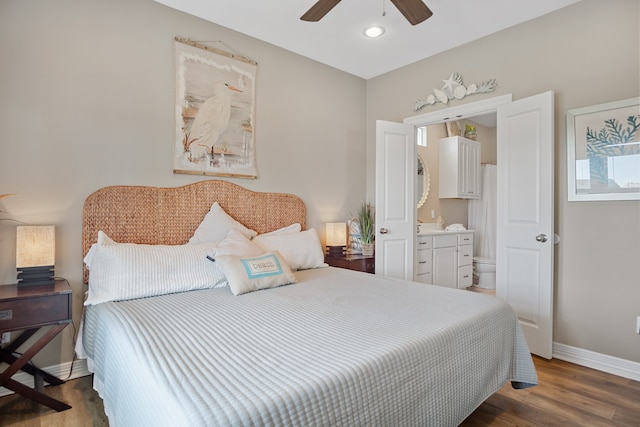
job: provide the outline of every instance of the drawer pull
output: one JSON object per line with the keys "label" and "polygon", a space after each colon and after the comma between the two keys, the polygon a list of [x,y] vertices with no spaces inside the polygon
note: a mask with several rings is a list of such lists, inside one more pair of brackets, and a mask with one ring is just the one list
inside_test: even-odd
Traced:
{"label": "drawer pull", "polygon": [[464,275],[463,278],[467,278],[470,276],[468,275]]}
{"label": "drawer pull", "polygon": [[420,261],[417,263],[422,264],[426,264],[427,261]]}
{"label": "drawer pull", "polygon": [[12,310],[8,309],[10,310],[4,310],[0,311],[0,321],[5,320],[11,320],[12,318]]}
{"label": "drawer pull", "polygon": [[462,256],[466,257],[469,257],[469,254],[465,254]]}
{"label": "drawer pull", "polygon": [[427,244],[427,242],[418,242],[419,245],[423,245]]}

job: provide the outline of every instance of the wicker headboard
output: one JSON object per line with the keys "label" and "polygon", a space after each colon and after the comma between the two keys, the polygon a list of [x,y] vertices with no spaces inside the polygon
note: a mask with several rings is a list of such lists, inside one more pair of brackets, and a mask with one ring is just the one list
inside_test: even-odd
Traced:
{"label": "wicker headboard", "polygon": [[[100,229],[117,242],[173,245],[186,244],[215,200],[232,217],[259,234],[277,229],[297,222],[306,230],[306,207],[300,198],[291,194],[263,192],[255,192],[230,182],[218,180],[207,180],[179,187],[167,188],[140,186],[110,186],[97,190],[86,198],[83,209],[82,238],[82,254],[83,258],[97,238]],[[88,271],[85,267],[83,278],[84,283],[88,283]]]}

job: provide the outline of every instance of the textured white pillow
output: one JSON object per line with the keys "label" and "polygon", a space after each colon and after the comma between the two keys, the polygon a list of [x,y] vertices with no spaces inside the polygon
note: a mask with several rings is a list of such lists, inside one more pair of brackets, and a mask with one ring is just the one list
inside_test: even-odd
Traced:
{"label": "textured white pillow", "polygon": [[253,291],[295,283],[296,279],[284,258],[276,251],[253,257],[242,257],[230,255],[217,256],[215,261],[222,269],[229,283],[229,287],[234,295],[238,295]]}
{"label": "textured white pillow", "polygon": [[324,262],[324,254],[317,231],[313,228],[308,230],[297,233],[290,234],[260,235],[255,237],[253,241],[263,248],[264,251],[278,251],[285,259],[292,270],[298,270],[322,267],[327,266]]}
{"label": "textured white pillow", "polygon": [[84,304],[93,305],[109,301],[125,300],[205,288],[210,288],[226,284],[224,274],[219,267],[207,260],[207,256],[214,252],[216,243],[209,243],[171,246],[165,245],[142,245],[127,243],[116,243],[100,230],[97,241],[84,259],[90,271],[88,293],[88,297]]}
{"label": "textured white pillow", "polygon": [[262,234],[263,236],[266,235],[272,235],[287,234],[296,233],[301,231],[301,224],[299,223],[295,223],[288,226],[269,232]]}
{"label": "textured white pillow", "polygon": [[218,203],[214,202],[210,210],[206,215],[195,231],[189,242],[190,243],[220,242],[226,237],[230,229],[234,228],[238,230],[249,239],[257,235],[257,232],[248,228],[228,215]]}
{"label": "textured white pillow", "polygon": [[259,246],[250,240],[237,229],[231,229],[223,241],[218,244],[215,250],[215,256],[226,255],[245,256],[249,257],[263,254],[265,251]]}

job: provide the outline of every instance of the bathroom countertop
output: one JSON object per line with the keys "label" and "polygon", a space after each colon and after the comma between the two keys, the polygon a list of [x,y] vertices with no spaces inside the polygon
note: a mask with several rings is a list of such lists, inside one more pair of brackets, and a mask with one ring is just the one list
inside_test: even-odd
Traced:
{"label": "bathroom countertop", "polygon": [[475,231],[473,230],[462,230],[454,231],[440,230],[433,228],[423,229],[423,227],[420,227],[420,231],[416,234],[420,235],[424,235],[445,234],[455,234],[468,233],[472,233]]}

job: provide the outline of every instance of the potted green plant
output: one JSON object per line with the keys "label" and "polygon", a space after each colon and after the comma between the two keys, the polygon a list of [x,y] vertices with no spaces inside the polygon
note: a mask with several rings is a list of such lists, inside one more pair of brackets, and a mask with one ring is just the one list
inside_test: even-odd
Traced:
{"label": "potted green plant", "polygon": [[474,125],[470,125],[466,124],[465,129],[464,137],[475,141],[477,137],[477,133],[476,126]]}
{"label": "potted green plant", "polygon": [[374,252],[374,240],[375,234],[374,230],[375,226],[374,215],[374,207],[369,203],[363,202],[358,211],[357,218],[360,230],[360,236],[362,247],[362,252],[364,256],[372,256]]}

